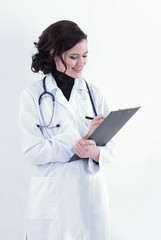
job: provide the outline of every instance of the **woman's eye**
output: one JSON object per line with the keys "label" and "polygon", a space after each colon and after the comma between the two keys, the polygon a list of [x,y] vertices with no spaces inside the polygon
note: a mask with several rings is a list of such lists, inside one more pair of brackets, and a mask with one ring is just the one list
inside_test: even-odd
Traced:
{"label": "woman's eye", "polygon": [[[74,55],[69,57],[74,60],[78,58],[80,56],[76,56]],[[82,55],[83,58],[87,58],[87,55]]]}
{"label": "woman's eye", "polygon": [[77,59],[77,56],[70,56],[71,59]]}

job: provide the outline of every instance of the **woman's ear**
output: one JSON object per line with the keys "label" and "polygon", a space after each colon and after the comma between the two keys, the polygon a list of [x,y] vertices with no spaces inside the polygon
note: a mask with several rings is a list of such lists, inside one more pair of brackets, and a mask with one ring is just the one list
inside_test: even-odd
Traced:
{"label": "woman's ear", "polygon": [[54,52],[54,49],[51,49],[50,52],[51,57],[52,56]]}

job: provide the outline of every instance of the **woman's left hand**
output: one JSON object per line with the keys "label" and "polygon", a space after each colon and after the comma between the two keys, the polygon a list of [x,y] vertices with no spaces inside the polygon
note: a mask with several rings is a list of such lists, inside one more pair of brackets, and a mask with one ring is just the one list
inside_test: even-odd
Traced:
{"label": "woman's left hand", "polygon": [[84,140],[83,138],[81,139],[77,142],[75,146],[74,151],[80,158],[90,158],[97,162],[99,161],[99,157],[100,151],[99,147],[97,147],[95,141],[93,140]]}

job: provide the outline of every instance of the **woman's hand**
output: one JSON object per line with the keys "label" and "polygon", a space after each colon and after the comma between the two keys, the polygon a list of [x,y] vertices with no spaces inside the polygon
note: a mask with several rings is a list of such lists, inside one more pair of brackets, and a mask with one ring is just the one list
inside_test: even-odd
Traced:
{"label": "woman's hand", "polygon": [[80,158],[90,158],[97,162],[99,161],[99,157],[100,151],[99,147],[97,147],[95,141],[93,140],[86,140],[82,138],[83,139],[81,139],[77,142],[75,146],[74,151]]}
{"label": "woman's hand", "polygon": [[99,161],[100,150],[98,146],[97,148],[95,141],[93,140],[87,140],[89,137],[95,130],[103,121],[105,118],[106,117],[101,114],[100,114],[93,119],[94,120],[88,120],[92,122],[91,123],[90,128],[86,136],[85,136],[77,142],[75,146],[74,151],[80,158],[90,158],[97,162]]}
{"label": "woman's hand", "polygon": [[88,120],[91,121],[90,129],[89,130],[86,136],[82,137],[85,139],[89,139],[88,138],[95,130],[104,120],[105,118],[105,116],[101,114],[100,114],[93,119],[94,120]]}

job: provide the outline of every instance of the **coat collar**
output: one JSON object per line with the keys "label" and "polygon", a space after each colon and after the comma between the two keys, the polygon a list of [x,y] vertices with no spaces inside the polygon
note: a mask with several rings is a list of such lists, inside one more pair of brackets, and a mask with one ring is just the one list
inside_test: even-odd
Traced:
{"label": "coat collar", "polygon": [[72,110],[75,104],[76,104],[75,97],[77,97],[77,101],[80,96],[80,94],[78,94],[79,90],[81,90],[88,91],[86,85],[85,80],[83,78],[75,79],[74,85],[73,87],[69,101],[65,98],[62,92],[58,87],[56,82],[52,74],[47,74],[46,79],[46,89],[47,91],[52,93],[55,97],[55,101],[62,105],[70,110],[70,112],[73,112],[73,110]]}
{"label": "coat collar", "polygon": [[[52,90],[56,90],[53,92],[57,91],[58,87],[56,82],[54,78],[51,73],[49,74],[47,74],[46,77],[46,85],[47,91],[52,92],[54,91]],[[80,89],[83,90],[88,91],[86,85],[85,80],[82,78],[77,78],[79,79],[75,79],[73,89],[76,90]]]}

